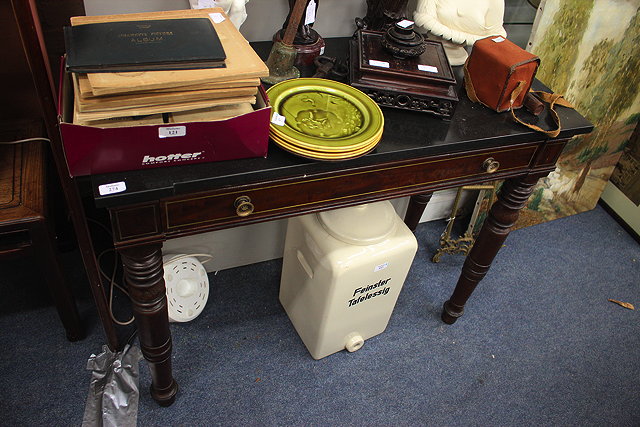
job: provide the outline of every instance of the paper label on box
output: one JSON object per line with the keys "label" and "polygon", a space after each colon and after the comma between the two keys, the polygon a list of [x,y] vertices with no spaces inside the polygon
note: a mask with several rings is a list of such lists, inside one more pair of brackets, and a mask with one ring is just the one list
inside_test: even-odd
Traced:
{"label": "paper label on box", "polygon": [[276,125],[280,126],[284,126],[285,124],[285,117],[274,111],[271,120],[271,122]]}
{"label": "paper label on box", "polygon": [[210,13],[209,15],[213,21],[214,23],[218,24],[224,21],[226,21],[225,20],[224,16],[220,13]]}
{"label": "paper label on box", "polygon": [[388,62],[384,61],[373,60],[369,60],[369,65],[378,67],[389,68],[390,66],[390,64]]}
{"label": "paper label on box", "polygon": [[418,64],[418,69],[421,71],[431,72],[434,73],[438,73],[438,68],[434,66],[420,64],[419,66]]}
{"label": "paper label on box", "polygon": [[308,4],[306,10],[304,25],[314,24],[316,18],[315,15],[316,9],[316,5],[315,0],[311,0]]}
{"label": "paper label on box", "polygon": [[126,190],[126,186],[125,182],[121,181],[122,182],[111,183],[107,184],[99,185],[98,190],[100,195],[102,195],[113,194],[122,192]]}
{"label": "paper label on box", "polygon": [[186,126],[172,126],[170,127],[162,127],[158,128],[159,138],[164,138],[186,136]]}
{"label": "paper label on box", "polygon": [[374,272],[377,272],[386,268],[390,265],[388,264],[390,263],[386,262],[385,263],[378,265],[374,268]]}
{"label": "paper label on box", "polygon": [[506,38],[500,37],[495,37],[497,38],[493,38],[492,41],[496,43],[500,43],[506,40],[504,39]]}
{"label": "paper label on box", "polygon": [[405,20],[407,19],[400,21],[395,24],[401,27],[406,29],[407,28],[414,24],[414,22],[409,20]]}

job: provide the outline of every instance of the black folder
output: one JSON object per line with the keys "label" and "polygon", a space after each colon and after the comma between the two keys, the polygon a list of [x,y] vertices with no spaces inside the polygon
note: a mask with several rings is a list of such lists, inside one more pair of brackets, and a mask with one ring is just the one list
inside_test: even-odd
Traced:
{"label": "black folder", "polygon": [[69,71],[82,73],[172,70],[224,67],[225,52],[215,29],[208,18],[176,19],[128,21],[78,25],[64,28],[64,34],[67,57],[66,66]]}

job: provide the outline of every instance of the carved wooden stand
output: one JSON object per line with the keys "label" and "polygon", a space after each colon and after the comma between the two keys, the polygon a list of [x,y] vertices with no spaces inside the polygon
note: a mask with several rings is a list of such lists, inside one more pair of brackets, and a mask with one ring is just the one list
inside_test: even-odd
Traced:
{"label": "carved wooden stand", "polygon": [[375,31],[383,31],[385,30],[399,20],[406,16],[406,7],[409,0],[367,0],[367,12],[365,17],[361,20],[357,20],[357,22],[361,22],[365,28]]}
{"label": "carved wooden stand", "polygon": [[[450,119],[459,100],[456,91],[456,81],[441,44],[433,41],[425,41],[426,50],[420,56],[402,59],[396,58],[381,45],[383,33],[363,30],[358,30],[350,44],[350,56],[349,60],[350,84],[368,95],[379,105],[388,107],[429,113],[441,118]],[[420,70],[425,66],[430,68]],[[429,69],[435,72],[425,71]]]}

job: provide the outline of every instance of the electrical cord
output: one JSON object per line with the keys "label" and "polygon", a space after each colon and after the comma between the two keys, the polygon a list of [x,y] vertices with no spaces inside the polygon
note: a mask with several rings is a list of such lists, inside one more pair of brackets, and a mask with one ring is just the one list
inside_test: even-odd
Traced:
{"label": "electrical cord", "polygon": [[[132,315],[131,318],[126,321],[121,321],[116,318],[113,312],[113,302],[114,288],[118,288],[123,294],[130,298],[128,291],[123,287],[119,285],[115,279],[119,262],[119,257],[117,253],[112,247],[103,251],[98,255],[97,260],[98,265],[101,276],[107,280],[109,284],[109,295],[108,299],[109,315],[112,321],[118,325],[123,326],[127,326],[131,324],[135,321],[135,316]],[[115,257],[113,263],[113,268],[110,276],[102,269],[102,259],[106,254],[112,252],[113,252]],[[91,218],[87,218],[87,221],[98,226],[112,238],[111,232],[103,223]]]}
{"label": "electrical cord", "polygon": [[[98,263],[101,275],[109,281],[109,314],[113,322],[124,327],[131,324],[135,321],[135,316],[132,316],[128,321],[121,321],[116,318],[113,312],[113,300],[114,288],[117,288],[130,299],[130,296],[126,289],[125,289],[116,282],[115,277],[117,273],[118,261],[119,258],[114,249],[106,249],[98,255]],[[102,268],[101,263],[102,258],[106,253],[114,252],[115,256],[113,269],[110,276],[106,274]]]}
{"label": "electrical cord", "polygon": [[20,143],[36,141],[50,142],[50,139],[42,137],[33,137],[35,138],[30,138],[18,140],[10,141],[0,141],[0,145],[7,145],[20,144]]}

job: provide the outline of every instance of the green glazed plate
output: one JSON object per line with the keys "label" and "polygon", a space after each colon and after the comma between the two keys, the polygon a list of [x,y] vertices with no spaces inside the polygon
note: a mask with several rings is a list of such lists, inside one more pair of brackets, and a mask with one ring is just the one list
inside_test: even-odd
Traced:
{"label": "green glazed plate", "polygon": [[298,146],[292,145],[286,141],[281,139],[271,133],[270,137],[278,146],[291,153],[298,156],[310,159],[328,161],[338,161],[351,159],[362,156],[372,151],[377,146],[377,140],[361,148],[352,151],[339,153],[331,152],[310,150],[302,148]]}
{"label": "green glazed plate", "polygon": [[[382,131],[384,120],[380,107],[364,93],[350,86],[330,80],[314,78],[300,78],[283,81],[266,90],[272,107],[272,122],[270,126],[272,133],[292,144],[319,151],[345,150],[368,146]],[[273,123],[273,117],[276,113],[285,119],[284,125],[280,126]]]}

